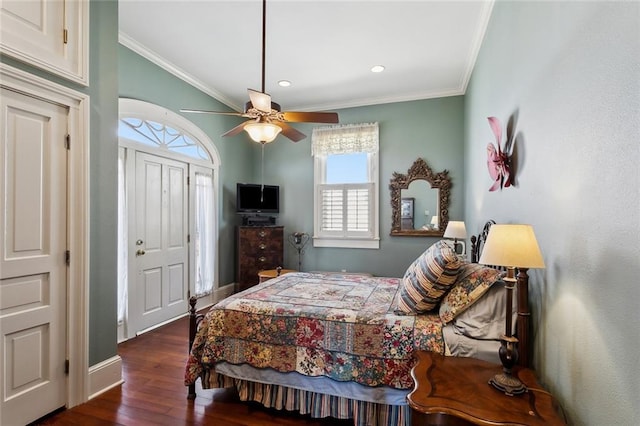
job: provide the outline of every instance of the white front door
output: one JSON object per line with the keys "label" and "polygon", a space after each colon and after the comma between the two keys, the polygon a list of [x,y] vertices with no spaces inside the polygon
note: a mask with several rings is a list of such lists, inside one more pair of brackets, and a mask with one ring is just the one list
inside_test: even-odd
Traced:
{"label": "white front door", "polygon": [[1,95],[0,127],[2,131],[0,151],[0,223],[2,227],[0,250],[0,358],[1,384],[0,425],[23,425],[65,405],[67,400],[67,383],[65,368],[67,338],[66,331],[67,268],[65,259],[67,235],[67,196],[67,152],[65,145],[68,112],[66,108],[42,100],[29,97],[3,88]]}
{"label": "white front door", "polygon": [[129,291],[129,312],[128,337],[132,337],[141,331],[177,317],[188,310],[187,293],[189,289],[188,270],[188,192],[187,187],[188,165],[182,162],[140,152],[136,152],[135,210],[134,230],[129,234],[134,242],[129,254],[134,258],[135,269],[134,288]]}

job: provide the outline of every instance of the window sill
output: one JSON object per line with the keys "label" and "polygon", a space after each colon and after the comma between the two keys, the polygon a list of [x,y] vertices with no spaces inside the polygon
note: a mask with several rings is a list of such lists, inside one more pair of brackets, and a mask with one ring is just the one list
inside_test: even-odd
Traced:
{"label": "window sill", "polygon": [[313,246],[316,247],[339,248],[349,248],[372,249],[379,249],[379,238],[371,239],[351,239],[331,238],[313,237]]}

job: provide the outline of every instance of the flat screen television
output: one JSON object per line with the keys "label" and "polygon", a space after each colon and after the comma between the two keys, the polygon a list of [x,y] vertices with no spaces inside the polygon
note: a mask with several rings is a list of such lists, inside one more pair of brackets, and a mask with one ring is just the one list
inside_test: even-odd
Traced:
{"label": "flat screen television", "polygon": [[254,184],[237,183],[237,188],[236,209],[238,213],[279,213],[279,186]]}

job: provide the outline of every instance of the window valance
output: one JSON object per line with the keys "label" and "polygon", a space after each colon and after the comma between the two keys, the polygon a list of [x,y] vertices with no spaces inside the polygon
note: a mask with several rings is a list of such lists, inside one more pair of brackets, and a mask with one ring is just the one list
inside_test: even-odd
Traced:
{"label": "window valance", "polygon": [[378,122],[374,123],[368,123],[328,126],[313,129],[312,138],[312,155],[346,154],[360,152],[373,153],[377,153],[379,148],[379,137]]}

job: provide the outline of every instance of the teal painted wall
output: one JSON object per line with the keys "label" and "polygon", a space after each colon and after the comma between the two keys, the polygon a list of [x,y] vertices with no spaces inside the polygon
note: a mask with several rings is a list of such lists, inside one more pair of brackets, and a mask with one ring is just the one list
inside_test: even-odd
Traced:
{"label": "teal painted wall", "polygon": [[[478,232],[483,221],[489,218],[505,223],[532,223],[546,263],[546,269],[531,271],[530,288],[533,311],[535,349],[534,365],[539,378],[558,398],[574,425],[640,425],[640,312],[638,308],[640,265],[640,142],[640,2],[506,2],[496,2],[466,97],[465,151],[466,225],[471,232]],[[494,140],[485,117],[496,116],[504,123],[514,115],[518,166],[515,188],[489,193],[490,181],[485,165],[487,143]]]}
{"label": "teal painted wall", "polygon": [[[348,271],[362,271],[381,276],[402,276],[411,262],[437,239],[422,237],[389,237],[391,226],[390,193],[388,187],[393,172],[407,173],[408,169],[418,157],[424,158],[435,172],[448,169],[452,180],[450,220],[462,219],[464,208],[463,190],[464,172],[463,139],[464,105],[463,96],[389,104],[339,110],[340,123],[378,122],[380,131],[380,249],[355,249],[313,248],[309,242],[303,258],[303,270]],[[265,183],[281,185],[281,212],[278,219],[280,224],[285,226],[285,235],[295,232],[313,233],[313,159],[311,155],[311,135],[314,124],[296,124],[297,128],[309,136],[296,144],[282,137],[265,147]],[[296,270],[298,263],[297,253],[290,244],[285,244],[285,266]],[[254,156],[255,180],[260,178],[260,149],[257,144],[253,149],[259,153]]]}
{"label": "teal painted wall", "polygon": [[90,1],[90,80],[89,93],[91,97],[90,133],[90,262],[89,311],[89,365],[93,365],[117,354],[117,180],[117,160],[118,156],[117,127],[118,111],[117,38],[118,7],[116,1]]}

